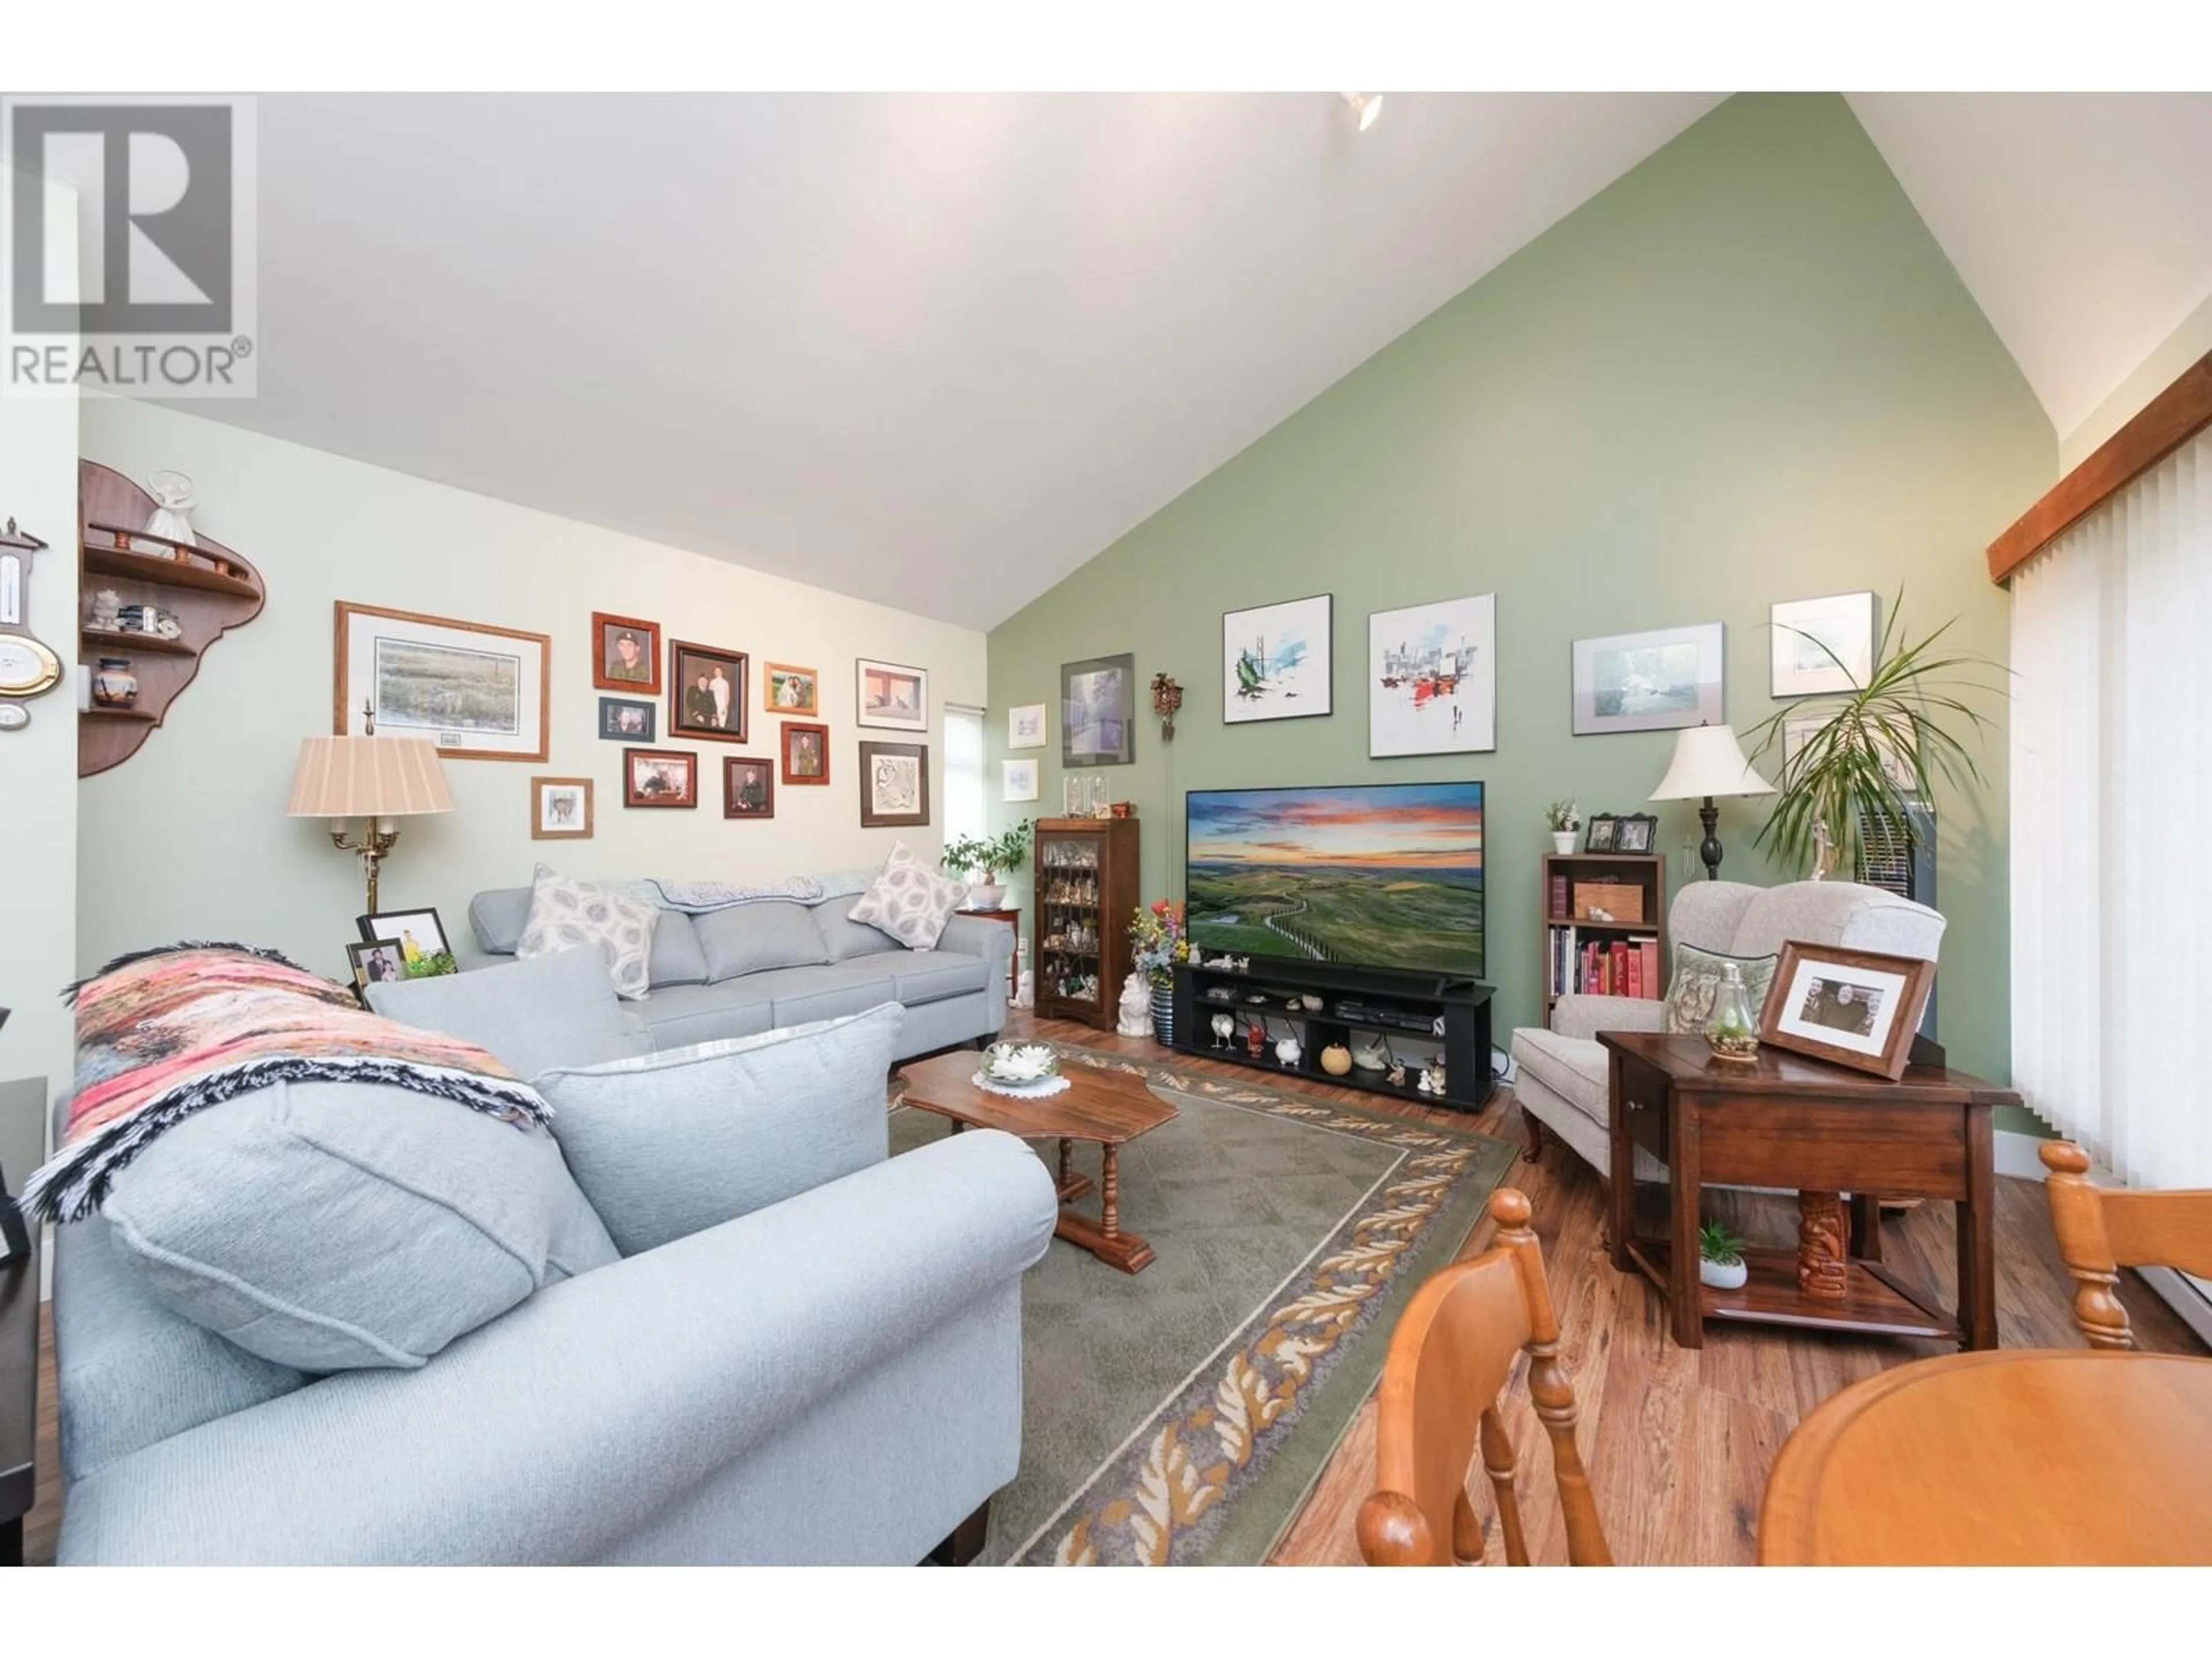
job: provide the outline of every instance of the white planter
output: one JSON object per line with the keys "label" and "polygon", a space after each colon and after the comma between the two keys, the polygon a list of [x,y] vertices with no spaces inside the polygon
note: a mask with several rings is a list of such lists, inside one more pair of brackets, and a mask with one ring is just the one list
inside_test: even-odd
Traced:
{"label": "white planter", "polygon": [[1732,1290],[1742,1287],[1747,1278],[1747,1264],[1741,1260],[1732,1263],[1720,1263],[1700,1257],[1699,1275],[1702,1283],[1717,1289]]}
{"label": "white planter", "polygon": [[1002,908],[1006,889],[1003,884],[970,884],[967,896],[967,908],[975,910],[994,910]]}
{"label": "white planter", "polygon": [[1552,841],[1556,854],[1562,855],[1571,855],[1575,850],[1577,836],[1574,830],[1552,832]]}

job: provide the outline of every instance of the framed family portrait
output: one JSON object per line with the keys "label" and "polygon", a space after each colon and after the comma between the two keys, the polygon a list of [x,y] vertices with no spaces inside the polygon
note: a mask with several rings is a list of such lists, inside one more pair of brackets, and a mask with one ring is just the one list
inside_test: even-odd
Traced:
{"label": "framed family portrait", "polygon": [[1711,623],[1577,641],[1572,645],[1572,734],[1582,735],[1673,729],[1723,723],[1723,627]]}
{"label": "framed family portrait", "polygon": [[1771,652],[1771,696],[1781,697],[1850,692],[1863,687],[1872,672],[1875,636],[1876,595],[1868,591],[1772,605],[1770,611]]}
{"label": "framed family portrait", "polygon": [[857,660],[857,724],[872,727],[926,732],[929,728],[927,670],[863,659]]}
{"label": "framed family portrait", "polygon": [[764,711],[787,715],[817,715],[820,712],[818,672],[815,669],[772,662],[763,664],[763,686]]}
{"label": "framed family portrait", "polygon": [[634,744],[651,744],[658,740],[658,706],[655,702],[627,698],[603,697],[599,700],[599,736],[602,739]]}
{"label": "framed family portrait", "polygon": [[653,750],[637,748],[623,750],[624,805],[632,808],[696,808],[698,756],[691,751]]}
{"label": "framed family portrait", "polygon": [[661,632],[658,624],[637,619],[595,611],[590,619],[593,655],[593,685],[599,689],[626,691],[656,697],[661,690],[660,667]]}
{"label": "framed family portrait", "polygon": [[592,780],[586,777],[538,777],[532,778],[532,839],[536,840],[556,839],[589,839],[593,834],[592,807]]}
{"label": "framed family portrait", "polygon": [[401,945],[397,939],[381,939],[365,943],[349,943],[346,947],[356,995],[367,1006],[366,989],[373,983],[390,983],[406,978]]}
{"label": "framed family portrait", "polygon": [[1064,765],[1085,767],[1133,763],[1135,676],[1133,654],[1124,653],[1061,665],[1062,756]]}
{"label": "framed family portrait", "polygon": [[860,820],[863,827],[919,827],[929,823],[928,749],[925,744],[863,742],[859,745],[861,775]]}
{"label": "framed family portrait", "polygon": [[1039,703],[1011,708],[1008,714],[1008,747],[1013,749],[1042,748],[1046,746],[1046,704]]}
{"label": "framed family portrait", "polygon": [[432,907],[419,909],[377,912],[358,916],[356,922],[362,943],[371,945],[390,941],[399,949],[399,978],[417,978],[458,973],[458,966],[437,911]]}
{"label": "framed family portrait", "polygon": [[1762,1012],[1759,1038],[1766,1043],[1896,1080],[1909,1064],[1911,1047],[1935,981],[1936,963],[1923,959],[1785,940]]}
{"label": "framed family portrait", "polygon": [[764,819],[775,817],[775,763],[768,759],[727,757],[724,763],[724,817],[731,819]]}
{"label": "framed family portrait", "polygon": [[453,619],[338,601],[335,607],[333,732],[337,735],[423,738],[434,742],[443,758],[544,762],[549,753],[549,635]]}
{"label": "framed family portrait", "polygon": [[1223,717],[1225,724],[1328,715],[1333,709],[1333,597],[1325,594],[1223,614]]}
{"label": "framed family portrait", "polygon": [[781,759],[782,781],[788,785],[827,785],[830,781],[830,737],[827,725],[798,721],[785,721],[781,729]]}
{"label": "framed family portrait", "polygon": [[744,653],[680,641],[669,642],[669,737],[733,742],[745,741],[748,714],[745,690],[749,658]]}

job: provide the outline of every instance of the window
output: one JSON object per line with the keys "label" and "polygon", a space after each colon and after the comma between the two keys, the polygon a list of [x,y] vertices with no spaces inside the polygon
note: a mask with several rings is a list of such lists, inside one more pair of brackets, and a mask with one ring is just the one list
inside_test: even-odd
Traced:
{"label": "window", "polygon": [[965,836],[981,836],[988,830],[984,710],[948,704],[945,717],[944,836],[948,844]]}

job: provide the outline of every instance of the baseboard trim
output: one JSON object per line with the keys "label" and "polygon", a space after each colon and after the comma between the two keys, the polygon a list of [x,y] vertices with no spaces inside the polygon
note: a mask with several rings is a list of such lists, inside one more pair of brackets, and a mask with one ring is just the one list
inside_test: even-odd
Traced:
{"label": "baseboard trim", "polygon": [[1994,1133],[1993,1164],[1996,1174],[2041,1182],[2047,1173],[2036,1150],[2045,1143],[2043,1138],[2016,1131],[1998,1130]]}

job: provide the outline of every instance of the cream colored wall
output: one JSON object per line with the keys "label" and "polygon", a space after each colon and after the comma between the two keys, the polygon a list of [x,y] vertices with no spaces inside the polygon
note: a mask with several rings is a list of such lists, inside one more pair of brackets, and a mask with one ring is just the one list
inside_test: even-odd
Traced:
{"label": "cream colored wall", "polygon": [[[545,763],[452,760],[445,768],[458,807],[452,815],[409,820],[381,880],[386,907],[436,905],[469,956],[465,903],[477,890],[526,884],[536,860],[585,877],[823,872],[878,862],[899,837],[933,853],[940,832],[860,829],[856,743],[902,736],[854,726],[854,658],[871,655],[930,670],[933,802],[942,802],[942,709],[947,701],[981,705],[987,689],[982,634],[166,410],[106,398],[85,404],[82,453],[143,482],[157,467],[180,469],[198,483],[197,524],[255,562],[269,589],[264,614],[210,649],[197,680],[136,757],[81,787],[76,957],[88,969],[131,948],[194,937],[276,946],[320,971],[341,974],[362,896],[357,863],[331,848],[322,823],[288,819],[283,811],[300,738],[331,730],[333,604],[341,599],[550,634],[551,750]],[[621,744],[599,740],[589,662],[589,616],[595,609],[660,622],[675,635],[750,653],[753,741],[743,745],[667,741],[659,744],[701,753],[701,805],[695,811],[624,809],[619,787]],[[765,823],[724,820],[720,762],[726,754],[773,757],[777,721],[759,710],[758,665],[769,659],[818,667],[833,745],[830,787],[777,788],[776,817]],[[529,838],[529,778],[539,774],[594,778],[597,832],[591,841],[536,842]]]}
{"label": "cream colored wall", "polygon": [[2059,462],[2062,473],[2071,471],[2197,361],[2212,350],[2212,295],[2209,295],[2173,333],[2081,425],[2061,441]]}

